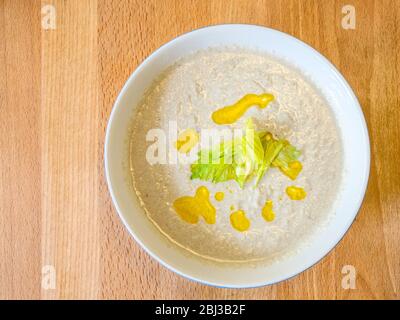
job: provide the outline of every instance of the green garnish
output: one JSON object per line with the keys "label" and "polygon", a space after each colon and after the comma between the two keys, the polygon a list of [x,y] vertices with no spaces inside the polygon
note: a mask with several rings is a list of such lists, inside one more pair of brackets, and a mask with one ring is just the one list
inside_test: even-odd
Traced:
{"label": "green garnish", "polygon": [[201,150],[198,154],[198,160],[191,165],[191,179],[198,179],[215,183],[231,180],[235,180],[242,188],[249,177],[254,173],[255,169],[260,167],[263,162],[263,157],[264,151],[259,136],[254,130],[253,122],[250,118],[246,125],[244,136],[233,140],[221,143],[210,150]]}
{"label": "green garnish", "polygon": [[255,131],[252,119],[247,120],[244,136],[233,140],[221,143],[209,150],[201,150],[198,154],[198,160],[191,165],[191,179],[198,179],[215,183],[231,180],[235,180],[242,189],[244,184],[254,176],[256,177],[256,185],[258,183],[271,166],[278,167],[283,173],[291,178],[296,177],[300,171],[301,163],[297,161],[300,153],[296,148],[290,145],[288,141],[282,140],[274,139],[271,133],[265,131],[259,132]]}
{"label": "green garnish", "polygon": [[270,167],[273,162],[277,157],[283,148],[284,146],[284,141],[282,140],[276,140],[272,138],[270,140],[265,143],[265,151],[263,161],[263,163],[257,174],[257,183],[258,183],[265,173]]}
{"label": "green garnish", "polygon": [[285,141],[285,145],[282,150],[274,160],[271,164],[275,167],[278,167],[284,174],[293,180],[295,180],[302,169],[302,163],[297,160],[301,154],[299,150],[297,150],[294,146],[290,145],[288,141]]}
{"label": "green garnish", "polygon": [[249,118],[246,124],[245,134],[242,140],[241,147],[235,155],[235,159],[238,163],[235,169],[237,177],[236,181],[237,181],[241,188],[243,188],[245,182],[256,172],[258,172],[263,165],[264,159],[264,151],[259,135],[255,131],[253,122],[251,118]]}
{"label": "green garnish", "polygon": [[195,163],[191,165],[191,173],[192,171],[191,179],[198,179],[215,183],[221,182],[234,179],[236,181],[236,177],[235,170],[233,164],[229,161],[225,161],[224,154],[229,151],[224,149],[224,144],[221,144],[216,148],[212,150],[201,150],[198,155],[200,160]]}

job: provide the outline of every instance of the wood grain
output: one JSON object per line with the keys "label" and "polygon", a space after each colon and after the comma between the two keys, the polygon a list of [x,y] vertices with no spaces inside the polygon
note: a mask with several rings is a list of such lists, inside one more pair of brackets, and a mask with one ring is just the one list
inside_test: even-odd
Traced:
{"label": "wood grain", "polygon": [[41,247],[40,234],[41,211],[40,168],[40,78],[40,49],[37,45],[40,41],[40,16],[30,14],[41,10],[38,3],[10,1],[0,3],[0,108],[1,112],[0,131],[0,244],[0,298],[10,298],[17,297],[26,299],[40,296]]}
{"label": "wood grain", "polygon": [[[400,299],[400,166],[397,158],[400,151],[400,80],[400,6],[396,0],[308,1],[295,0],[269,1],[254,0],[160,1],[75,0],[65,1],[27,1],[0,0],[0,40],[0,76],[0,246],[0,298],[56,299],[85,298],[126,299],[155,298],[174,299]],[[320,51],[337,66],[352,86],[360,101],[369,127],[372,154],[371,173],[367,194],[356,221],[339,245],[317,265],[290,280],[269,287],[241,290],[212,288],[185,280],[162,267],[148,256],[129,236],[119,220],[112,206],[105,182],[103,164],[103,145],[106,124],[115,98],[127,78],[143,59],[162,44],[185,32],[201,27],[221,23],[247,23],[263,25],[292,34]],[[56,8],[57,22],[55,30],[44,30],[41,26],[41,5],[52,4]],[[341,9],[347,3],[356,7],[357,23],[355,31],[341,28]],[[341,287],[343,265],[353,265],[357,271],[357,289],[347,291]],[[56,271],[56,289],[42,289],[42,267],[46,265],[54,266]]]}
{"label": "wood grain", "polygon": [[98,294],[100,284],[99,279],[99,222],[98,200],[100,160],[98,150],[99,146],[97,138],[99,117],[97,70],[97,7],[95,1],[78,1],[72,3],[61,1],[54,4],[58,13],[56,30],[46,30],[42,32],[42,51],[41,150],[42,194],[47,196],[42,198],[42,265],[55,265],[58,284],[56,290],[43,290],[43,297],[48,298],[91,298]]}

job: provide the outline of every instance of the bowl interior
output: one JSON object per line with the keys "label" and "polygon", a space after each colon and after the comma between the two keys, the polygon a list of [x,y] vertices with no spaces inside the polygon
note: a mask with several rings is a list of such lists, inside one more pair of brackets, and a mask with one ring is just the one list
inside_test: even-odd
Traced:
{"label": "bowl interior", "polygon": [[[131,234],[147,252],[165,266],[186,277],[208,284],[227,287],[252,287],[274,283],[289,278],[306,269],[318,261],[338,243],[353,221],[361,204],[368,180],[370,155],[368,134],[364,118],[358,102],[350,87],[338,71],[319,53],[299,40],[280,32],[262,27],[247,25],[221,25],[201,29],[185,34],[162,46],[143,62],[127,81],[116,101],[108,124],[105,148],[105,167],[107,180],[113,202],[121,218]],[[200,49],[219,46],[236,46],[234,45],[264,52],[284,60],[302,72],[317,87],[328,102],[336,118],[342,136],[344,152],[344,168],[345,172],[340,195],[336,205],[336,214],[326,230],[315,235],[312,244],[291,257],[268,266],[241,265],[212,262],[193,255],[171,243],[161,234],[145,215],[132,191],[127,165],[127,138],[132,115],[144,92],[158,74],[178,59]]]}

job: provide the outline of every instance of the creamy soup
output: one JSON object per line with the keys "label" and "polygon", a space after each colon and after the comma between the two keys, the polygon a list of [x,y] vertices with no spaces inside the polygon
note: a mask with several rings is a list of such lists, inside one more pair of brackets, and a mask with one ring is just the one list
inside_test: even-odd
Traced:
{"label": "creamy soup", "polygon": [[[160,75],[145,94],[132,121],[132,133],[130,141],[130,167],[134,190],[149,218],[169,240],[193,253],[210,259],[228,261],[252,261],[277,259],[294,252],[308,243],[314,233],[323,228],[335,212],[335,201],[339,193],[343,170],[341,138],[333,115],[327,103],[314,86],[297,71],[279,60],[261,53],[240,49],[219,48],[200,51],[177,62]],[[291,178],[276,167],[271,166],[259,180],[250,179],[241,187],[234,179],[216,183],[191,178],[191,166],[201,148],[202,129],[240,129],[245,127],[250,117],[257,131],[269,133],[276,139],[286,140],[301,153],[294,165],[299,166],[295,176]],[[177,153],[180,160],[176,163],[150,163],[148,158],[149,148],[156,143],[149,134],[154,128],[166,133],[167,149],[166,156]],[[177,152],[181,145],[175,136],[182,133],[193,142],[184,152]],[[227,106],[235,106],[231,113],[215,112]]]}

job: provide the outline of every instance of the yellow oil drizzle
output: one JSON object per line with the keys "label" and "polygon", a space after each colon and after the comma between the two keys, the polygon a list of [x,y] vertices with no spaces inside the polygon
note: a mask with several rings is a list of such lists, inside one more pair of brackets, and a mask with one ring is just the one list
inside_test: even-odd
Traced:
{"label": "yellow oil drizzle", "polygon": [[295,160],[295,161],[290,162],[288,166],[289,166],[289,168],[279,167],[280,171],[291,179],[294,180],[295,180],[301,171],[303,167],[300,161]]}
{"label": "yellow oil drizzle", "polygon": [[303,200],[306,196],[306,192],[303,188],[294,186],[290,186],[286,188],[286,192],[290,199],[293,200]]}
{"label": "yellow oil drizzle", "polygon": [[246,216],[244,211],[243,210],[239,210],[234,212],[230,215],[230,220],[232,227],[241,232],[243,232],[249,229],[250,225],[250,221]]}
{"label": "yellow oil drizzle", "polygon": [[187,153],[197,144],[199,140],[199,136],[197,132],[193,129],[187,129],[183,131],[178,135],[178,140],[177,140],[175,145],[177,150],[181,153]]}
{"label": "yellow oil drizzle", "polygon": [[272,222],[275,218],[275,214],[273,210],[273,204],[272,200],[267,200],[262,210],[262,215],[264,219],[268,222]]}
{"label": "yellow oil drizzle", "polygon": [[215,197],[216,200],[218,201],[222,201],[224,198],[224,193],[222,192],[216,192]]}
{"label": "yellow oil drizzle", "polygon": [[256,105],[261,108],[265,108],[275,97],[271,94],[265,93],[260,95],[254,94],[248,94],[232,105],[223,107],[213,112],[212,116],[212,120],[217,124],[231,124],[237,121],[251,106]]}
{"label": "yellow oil drizzle", "polygon": [[201,215],[208,224],[214,224],[216,221],[216,210],[209,200],[209,192],[207,188],[202,186],[197,189],[194,197],[188,196],[184,196],[179,198],[174,201],[173,206],[175,210],[182,219],[187,222],[194,224],[198,222]]}

